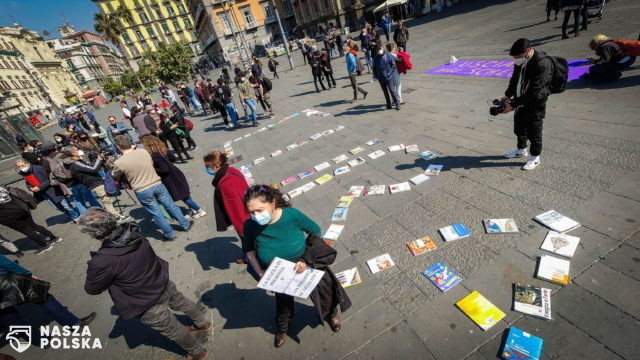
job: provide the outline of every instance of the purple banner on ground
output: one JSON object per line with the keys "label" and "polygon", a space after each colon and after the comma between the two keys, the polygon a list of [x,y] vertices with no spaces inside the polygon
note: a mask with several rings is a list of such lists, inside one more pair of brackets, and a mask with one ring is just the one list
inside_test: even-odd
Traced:
{"label": "purple banner on ground", "polygon": [[[460,60],[453,64],[445,64],[424,72],[424,74],[454,75],[463,76],[488,77],[493,77],[510,78],[513,70],[513,60]],[[589,66],[589,62],[585,60],[568,60],[569,66],[569,70],[568,81],[574,81],[579,80],[582,75],[588,72]]]}

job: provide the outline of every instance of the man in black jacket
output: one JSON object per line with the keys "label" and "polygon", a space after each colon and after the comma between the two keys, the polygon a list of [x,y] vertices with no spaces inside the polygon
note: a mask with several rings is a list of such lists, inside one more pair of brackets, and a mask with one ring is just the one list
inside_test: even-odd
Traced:
{"label": "man in black jacket", "polygon": [[[118,224],[115,216],[100,208],[91,208],[79,218],[80,230],[101,241],[101,245],[97,252],[91,252],[84,289],[89,295],[97,295],[108,290],[120,317],[125,320],[136,317],[144,324],[158,331],[181,346],[188,354],[187,359],[204,359],[208,352],[194,336],[195,332],[208,332],[213,329],[212,316],[203,306],[185,297],[169,278],[168,263],[156,255],[148,241],[143,235],[138,225],[133,223]],[[183,312],[193,320],[195,324],[184,327],[170,310]]]}
{"label": "man in black jacket", "polygon": [[527,151],[527,141],[531,142],[531,156],[526,164],[521,169],[526,170],[532,170],[540,164],[540,156],[542,148],[542,132],[547,100],[549,93],[548,89],[553,73],[554,66],[551,59],[543,52],[532,49],[529,39],[519,38],[511,47],[510,54],[514,59],[514,70],[504,97],[500,99],[507,103],[503,112],[505,114],[515,110],[514,119],[514,132],[517,137],[517,149],[504,155],[508,158],[525,157],[529,155]]}

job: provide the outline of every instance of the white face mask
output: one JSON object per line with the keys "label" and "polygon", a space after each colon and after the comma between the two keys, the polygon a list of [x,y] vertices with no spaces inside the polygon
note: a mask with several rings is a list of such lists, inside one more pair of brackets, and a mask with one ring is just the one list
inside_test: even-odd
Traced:
{"label": "white face mask", "polygon": [[81,150],[79,150],[78,153],[79,156],[84,156],[84,152]]}
{"label": "white face mask", "polygon": [[514,64],[519,66],[522,65],[527,62],[528,59],[525,57],[522,58],[514,59]]}
{"label": "white face mask", "polygon": [[381,55],[385,52],[383,51],[385,50],[381,49],[379,51],[378,49],[378,54]]}
{"label": "white face mask", "polygon": [[246,79],[245,77],[242,77],[241,80],[242,81],[244,82]]}
{"label": "white face mask", "polygon": [[30,167],[28,166],[24,167],[22,167],[21,166],[20,171],[25,172],[25,173],[29,171]]}

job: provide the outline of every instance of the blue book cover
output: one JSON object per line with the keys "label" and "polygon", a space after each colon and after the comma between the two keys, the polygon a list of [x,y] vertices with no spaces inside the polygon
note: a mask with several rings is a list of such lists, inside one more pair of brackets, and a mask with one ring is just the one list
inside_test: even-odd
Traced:
{"label": "blue book cover", "polygon": [[445,265],[441,262],[438,262],[423,271],[423,275],[429,279],[437,288],[443,292],[448,290],[463,280]]}
{"label": "blue book cover", "polygon": [[509,334],[502,352],[502,358],[508,360],[539,360],[542,352],[543,340],[540,338],[512,326],[509,330]]}
{"label": "blue book cover", "polygon": [[457,233],[458,237],[463,237],[468,236],[470,235],[470,231],[467,229],[465,225],[461,223],[457,223],[452,225],[455,232]]}

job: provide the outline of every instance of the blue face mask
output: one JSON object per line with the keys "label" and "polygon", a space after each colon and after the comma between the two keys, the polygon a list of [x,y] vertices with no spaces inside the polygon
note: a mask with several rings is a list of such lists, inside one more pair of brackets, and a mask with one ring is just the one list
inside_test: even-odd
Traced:
{"label": "blue face mask", "polygon": [[264,211],[255,215],[251,215],[251,218],[260,225],[265,225],[269,223],[271,221],[272,217],[268,212],[267,210]]}
{"label": "blue face mask", "polygon": [[215,172],[208,168],[205,168],[205,172],[210,175],[215,176],[216,172]]}

